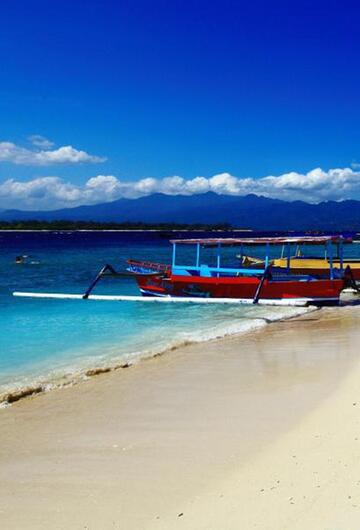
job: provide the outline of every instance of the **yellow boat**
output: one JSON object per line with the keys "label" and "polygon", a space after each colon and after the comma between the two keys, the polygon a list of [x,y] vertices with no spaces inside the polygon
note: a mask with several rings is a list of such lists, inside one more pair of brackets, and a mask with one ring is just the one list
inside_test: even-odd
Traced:
{"label": "yellow boat", "polygon": [[[298,274],[310,274],[316,276],[323,275],[328,271],[330,271],[330,259],[325,258],[300,256],[291,257],[291,272]],[[349,259],[343,260],[342,267],[341,264],[340,259],[335,258],[333,261],[333,268],[336,269],[345,271],[348,266],[350,268],[354,279],[360,281],[360,260],[356,259]],[[272,260],[272,266],[276,268],[287,269],[288,259],[283,257]]]}
{"label": "yellow boat", "polygon": [[[290,260],[282,255],[281,257],[270,260],[269,263],[273,268],[278,269],[290,270],[294,274],[305,274],[317,276],[323,276],[330,272],[330,260],[327,256],[321,257],[311,257],[302,255],[300,249],[296,249],[295,255],[290,256]],[[349,266],[351,271],[350,275],[355,281],[360,281],[360,259],[356,258],[345,258],[342,260],[338,257],[334,257],[332,260],[334,270],[345,271]],[[237,257],[241,260],[243,268],[249,266],[263,268],[265,263],[264,260],[246,255],[238,255]]]}

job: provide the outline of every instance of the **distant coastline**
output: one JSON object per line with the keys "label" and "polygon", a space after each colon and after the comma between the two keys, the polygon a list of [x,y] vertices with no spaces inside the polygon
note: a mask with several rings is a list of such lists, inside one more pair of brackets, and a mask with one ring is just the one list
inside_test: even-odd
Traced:
{"label": "distant coastline", "polygon": [[[0,229],[0,233],[16,232],[19,233],[39,233],[43,232],[48,233],[79,232],[90,233],[98,232],[115,233],[127,233],[131,232],[142,233],[163,233],[164,231],[163,229],[17,229]],[[170,229],[165,232],[174,233],[181,231],[182,232],[189,232],[189,233],[202,231],[211,232],[219,232],[223,233],[225,230],[219,229],[209,229],[205,230],[201,229]],[[233,229],[225,231],[235,232],[247,232],[251,233],[254,230],[248,229]]]}
{"label": "distant coastline", "polygon": [[16,231],[17,232],[57,232],[62,231],[95,232],[99,231],[106,232],[152,232],[201,231],[211,232],[212,231],[219,232],[230,231],[250,232],[253,230],[246,228],[235,228],[227,223],[208,224],[198,223],[194,224],[162,223],[134,223],[130,222],[114,223],[107,223],[88,221],[67,221],[63,220],[51,221],[44,221],[31,220],[27,221],[0,221],[0,232]]}

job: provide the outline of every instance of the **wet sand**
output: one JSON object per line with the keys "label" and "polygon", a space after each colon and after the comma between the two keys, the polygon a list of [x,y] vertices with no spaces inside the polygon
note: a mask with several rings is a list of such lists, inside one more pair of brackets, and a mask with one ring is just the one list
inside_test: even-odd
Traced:
{"label": "wet sand", "polygon": [[232,530],[258,528],[263,530],[356,528],[360,522],[360,368],[358,360],[360,332],[360,306],[317,311],[300,318],[272,324],[261,330],[236,337],[189,346],[120,371],[99,375],[81,384],[23,400],[0,412],[0,527],[8,529],[114,529],[135,530],[184,528],[194,530]]}

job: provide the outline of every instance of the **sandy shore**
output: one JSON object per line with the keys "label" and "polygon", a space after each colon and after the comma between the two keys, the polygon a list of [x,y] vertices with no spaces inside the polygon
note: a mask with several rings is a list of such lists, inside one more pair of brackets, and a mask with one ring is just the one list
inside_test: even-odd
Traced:
{"label": "sandy shore", "polygon": [[21,401],[0,412],[0,527],[6,529],[105,529],[142,530],[182,528],[192,530],[232,530],[257,528],[263,530],[307,529],[312,530],[354,529],[360,525],[360,364],[357,357],[360,334],[360,306],[322,310],[294,320],[276,323],[251,334],[186,347],[127,369],[98,376],[78,385]]}

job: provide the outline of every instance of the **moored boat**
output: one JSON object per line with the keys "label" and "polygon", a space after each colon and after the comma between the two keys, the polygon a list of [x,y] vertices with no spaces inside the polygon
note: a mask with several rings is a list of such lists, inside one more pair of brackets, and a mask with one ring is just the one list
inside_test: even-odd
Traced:
{"label": "moored boat", "polygon": [[[326,236],[305,237],[233,238],[216,238],[172,240],[173,250],[171,264],[158,263],[136,260],[128,260],[128,270],[118,272],[109,264],[104,265],[83,294],[73,293],[65,293],[13,292],[14,296],[38,298],[73,299],[132,302],[148,301],[191,303],[257,303],[279,305],[338,305],[341,291],[348,286],[356,287],[348,267],[345,271],[341,251],[339,268],[334,267],[333,258],[333,244],[342,246],[343,238]],[[293,274],[291,267],[291,245],[304,243],[326,245],[330,269],[319,277],[311,274]],[[103,277],[121,278],[132,275],[136,280],[142,296],[137,296],[130,294],[93,294],[94,289]],[[275,245],[281,245],[287,248],[287,268],[274,267],[271,258],[272,250]],[[249,259],[243,251],[243,247],[248,245],[254,246],[261,250],[265,248],[265,257]],[[241,260],[231,254],[232,247],[241,247]],[[196,249],[192,264],[187,265],[191,246]],[[182,253],[181,248],[187,250]]]}
{"label": "moored boat", "polygon": [[[189,297],[231,299],[236,299],[245,303],[262,301],[276,304],[317,305],[337,304],[345,282],[343,276],[335,271],[331,259],[327,278],[317,278],[310,274],[291,274],[291,255],[288,253],[286,270],[277,270],[271,266],[270,247],[274,245],[284,245],[290,248],[291,244],[309,243],[326,245],[331,257],[333,243],[342,243],[341,239],[328,236],[312,237],[306,236],[302,238],[217,238],[172,240],[173,250],[172,265],[128,260],[128,270],[134,274],[141,293],[145,296],[169,297]],[[266,248],[265,258],[255,266],[247,266],[239,262],[230,265],[222,263],[222,250],[229,247],[243,247],[246,244]],[[196,251],[194,264],[189,265],[179,264],[177,260],[177,250],[180,245],[193,245]],[[215,249],[215,262],[213,266],[203,263],[202,250],[208,248]],[[230,256],[226,256],[228,262]]]}

